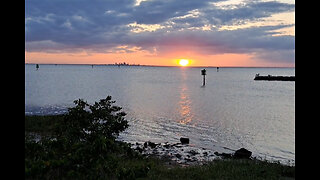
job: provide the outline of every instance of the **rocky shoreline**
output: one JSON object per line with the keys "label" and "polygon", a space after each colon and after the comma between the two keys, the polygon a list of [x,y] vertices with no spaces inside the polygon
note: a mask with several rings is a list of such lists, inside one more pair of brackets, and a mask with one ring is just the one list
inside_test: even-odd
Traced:
{"label": "rocky shoreline", "polygon": [[186,142],[185,139],[180,139],[180,143],[169,144],[168,142],[164,143],[156,143],[149,141],[143,143],[139,143],[131,144],[131,148],[139,152],[143,155],[149,157],[157,157],[161,159],[165,159],[170,164],[177,164],[183,166],[198,165],[202,165],[214,160],[219,159],[223,159],[232,158],[237,159],[241,158],[246,159],[251,159],[252,152],[249,151],[244,148],[235,151],[235,153],[221,153],[203,148],[194,147],[189,145],[189,138]]}

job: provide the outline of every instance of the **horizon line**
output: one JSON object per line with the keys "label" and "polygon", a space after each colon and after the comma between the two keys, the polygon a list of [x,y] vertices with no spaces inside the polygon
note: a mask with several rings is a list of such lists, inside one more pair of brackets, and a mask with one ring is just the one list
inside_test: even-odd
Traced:
{"label": "horizon line", "polygon": [[[200,66],[183,66],[175,65],[177,66],[163,65],[147,65],[133,64],[131,65],[120,65],[123,66],[136,66],[153,67],[172,67],[189,68],[197,68],[201,67],[210,68],[218,68],[216,67],[223,68],[295,68],[295,66],[291,67],[292,66],[204,66],[206,65]],[[111,64],[83,64],[65,63],[24,63],[26,64],[30,64],[37,65],[35,64],[44,65],[75,65],[98,66],[117,66],[119,65]]]}

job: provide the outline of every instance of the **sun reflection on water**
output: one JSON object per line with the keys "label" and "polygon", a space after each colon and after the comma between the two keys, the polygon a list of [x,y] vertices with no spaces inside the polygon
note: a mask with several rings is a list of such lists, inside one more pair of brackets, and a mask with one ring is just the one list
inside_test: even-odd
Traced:
{"label": "sun reflection on water", "polygon": [[[193,113],[191,111],[191,105],[192,101],[191,101],[188,93],[188,89],[185,83],[183,82],[180,93],[179,110],[180,118],[179,123],[182,124],[188,124],[192,121],[193,117]],[[185,79],[187,78],[184,70],[182,70],[182,73],[183,81],[187,80]]]}

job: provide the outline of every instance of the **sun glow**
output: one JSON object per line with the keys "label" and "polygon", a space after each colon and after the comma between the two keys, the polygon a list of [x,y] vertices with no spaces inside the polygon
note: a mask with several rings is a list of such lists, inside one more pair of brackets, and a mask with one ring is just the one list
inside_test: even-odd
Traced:
{"label": "sun glow", "polygon": [[179,62],[180,65],[183,66],[187,66],[189,64],[189,60],[185,59],[180,59]]}

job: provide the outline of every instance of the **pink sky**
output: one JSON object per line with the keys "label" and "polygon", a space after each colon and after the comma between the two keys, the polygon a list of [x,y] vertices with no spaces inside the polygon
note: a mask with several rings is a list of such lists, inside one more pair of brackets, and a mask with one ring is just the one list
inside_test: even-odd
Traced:
{"label": "pink sky", "polygon": [[108,64],[121,63],[125,62],[131,64],[149,65],[170,66],[179,66],[178,61],[180,59],[188,59],[190,62],[188,66],[209,66],[232,67],[294,67],[294,64],[290,63],[275,63],[267,61],[254,59],[253,55],[243,54],[230,54],[208,55],[204,55],[192,53],[171,53],[165,56],[161,56],[159,57],[146,52],[124,53],[106,53],[108,54],[100,53],[89,54],[85,53],[52,53],[30,52],[25,52],[26,63],[49,64]]}

